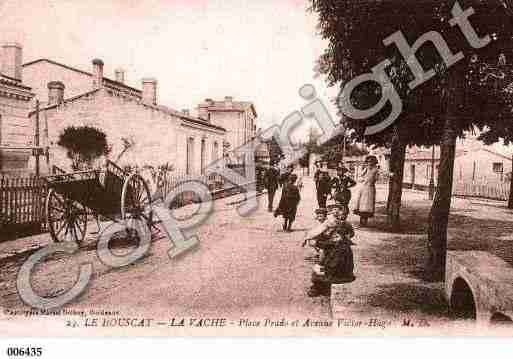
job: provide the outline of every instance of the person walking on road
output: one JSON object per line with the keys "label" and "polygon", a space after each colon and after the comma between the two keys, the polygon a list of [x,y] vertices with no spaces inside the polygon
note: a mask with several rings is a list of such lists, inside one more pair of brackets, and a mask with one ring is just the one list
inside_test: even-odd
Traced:
{"label": "person walking on road", "polygon": [[356,215],[360,216],[360,225],[363,227],[367,225],[368,219],[374,216],[376,195],[376,189],[375,184],[378,177],[377,157],[370,155],[365,159],[365,168],[359,181],[360,185],[357,193],[354,211]]}
{"label": "person walking on road", "polygon": [[282,194],[279,205],[274,214],[275,217],[282,215],[284,219],[283,228],[284,232],[292,232],[291,228],[296,216],[297,211],[297,207],[301,198],[299,190],[295,183],[297,179],[297,174],[290,174],[288,181],[283,187]]}
{"label": "person walking on road", "polygon": [[321,208],[326,208],[326,204],[327,200],[329,194],[331,194],[331,189],[332,185],[331,183],[331,179],[327,171],[321,171],[319,175],[319,178],[317,184],[317,195],[318,207]]}
{"label": "person walking on road", "polygon": [[279,180],[280,174],[278,169],[273,164],[266,172],[264,178],[264,185],[267,190],[268,198],[268,211],[271,212],[273,211],[273,204],[276,191],[279,186]]}

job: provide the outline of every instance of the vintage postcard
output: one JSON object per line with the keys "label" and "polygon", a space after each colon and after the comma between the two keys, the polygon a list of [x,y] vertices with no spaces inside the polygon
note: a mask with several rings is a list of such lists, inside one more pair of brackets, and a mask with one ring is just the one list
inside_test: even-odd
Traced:
{"label": "vintage postcard", "polygon": [[[513,80],[513,1],[507,0],[305,0],[245,1],[175,0],[31,1],[7,0],[0,2],[0,337],[295,336],[513,336]],[[8,357],[39,356],[37,348],[9,347]]]}

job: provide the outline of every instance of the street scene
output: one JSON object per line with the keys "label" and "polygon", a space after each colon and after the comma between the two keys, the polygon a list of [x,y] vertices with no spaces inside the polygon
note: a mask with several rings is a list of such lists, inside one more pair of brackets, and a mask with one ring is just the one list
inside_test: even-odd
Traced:
{"label": "street scene", "polygon": [[[63,2],[58,6],[9,3],[4,6],[5,18],[1,25],[0,116],[0,336],[463,336],[511,336],[513,332],[513,148],[513,1],[423,1],[413,6],[409,1],[283,1],[275,2],[200,2],[192,4],[152,1],[139,4]],[[55,25],[36,32],[35,15],[51,18]]]}

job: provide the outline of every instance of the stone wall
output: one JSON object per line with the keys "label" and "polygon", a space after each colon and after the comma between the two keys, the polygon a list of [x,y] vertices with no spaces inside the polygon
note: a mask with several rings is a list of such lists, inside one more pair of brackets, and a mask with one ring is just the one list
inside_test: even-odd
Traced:
{"label": "stone wall", "polygon": [[113,91],[102,89],[95,93],[63,104],[55,108],[44,111],[41,116],[48,122],[51,151],[51,163],[69,170],[70,162],[62,148],[57,145],[58,137],[64,128],[73,125],[87,125],[97,127],[106,133],[108,142],[112,145],[111,159],[115,160],[117,156],[123,149],[122,138],[132,139],[135,145],[132,149],[126,152],[118,163],[120,166],[131,164],[158,166],[167,163],[174,165],[177,172],[185,173],[186,163],[186,142],[188,137],[196,138],[197,146],[193,160],[195,173],[199,173],[201,160],[200,144],[201,138],[205,138],[206,152],[206,160],[211,159],[213,143],[217,141],[219,145],[219,151],[222,151],[222,141],[224,133],[220,131],[205,130],[202,126],[184,126],[182,120],[152,106],[147,106],[129,97],[116,95]]}

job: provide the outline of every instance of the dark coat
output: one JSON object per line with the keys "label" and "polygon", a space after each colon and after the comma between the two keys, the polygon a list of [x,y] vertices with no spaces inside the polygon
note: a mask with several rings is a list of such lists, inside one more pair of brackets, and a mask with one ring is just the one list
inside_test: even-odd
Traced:
{"label": "dark coat", "polygon": [[317,246],[322,249],[323,249],[325,254],[323,259],[319,264],[324,267],[325,280],[332,283],[344,283],[354,280],[354,260],[353,253],[351,248],[352,242],[350,238],[354,236],[354,231],[351,225],[343,223],[338,226],[337,227],[336,231],[342,235],[343,240],[336,242],[329,240],[318,241]]}
{"label": "dark coat", "polygon": [[277,216],[281,215],[285,218],[295,218],[297,207],[301,198],[299,190],[297,186],[293,184],[287,184],[283,187],[281,199],[277,208],[274,215]]}
{"label": "dark coat", "polygon": [[331,189],[332,187],[331,182],[331,178],[326,174],[321,174],[317,182],[317,191],[318,193],[327,194],[331,193]]}
{"label": "dark coat", "polygon": [[274,168],[270,167],[272,168],[267,169],[264,176],[264,185],[267,190],[271,191],[275,191],[279,186],[279,180],[280,174],[278,170]]}
{"label": "dark coat", "polygon": [[347,176],[343,175],[344,176],[333,178],[331,184],[335,191],[334,198],[336,202],[342,203],[346,205],[350,202],[351,196],[351,191],[348,189],[356,185],[356,183],[353,179]]}

